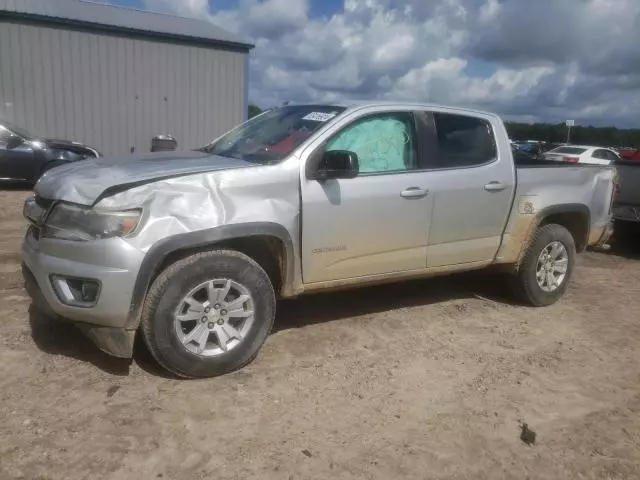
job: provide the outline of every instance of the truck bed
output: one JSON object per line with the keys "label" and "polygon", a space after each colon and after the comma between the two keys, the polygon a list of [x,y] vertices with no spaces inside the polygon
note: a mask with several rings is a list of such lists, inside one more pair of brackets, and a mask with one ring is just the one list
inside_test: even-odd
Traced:
{"label": "truck bed", "polygon": [[561,208],[576,212],[582,212],[589,217],[589,236],[580,247],[598,244],[606,235],[610,228],[611,206],[613,195],[613,179],[615,175],[615,167],[589,164],[570,164],[558,162],[548,162],[535,160],[530,162],[516,162],[516,189],[513,207],[504,234],[503,244],[496,259],[498,263],[511,263],[520,258],[523,251],[521,246],[526,244],[536,226],[536,218],[543,215],[551,209]]}
{"label": "truck bed", "polygon": [[600,168],[604,165],[581,163],[583,164],[548,160],[535,158],[528,155],[515,155],[513,156],[516,167],[537,168],[551,167],[558,168],[593,167]]}
{"label": "truck bed", "polygon": [[[516,165],[517,185],[517,197],[521,199],[529,196],[538,197],[542,195],[548,196],[547,201],[551,200],[551,204],[581,204],[587,206],[591,210],[592,220],[604,220],[608,214],[613,193],[612,179],[614,175],[614,167],[589,164],[570,164],[550,161],[546,162],[539,161],[534,164]],[[537,200],[533,199],[534,206]]]}

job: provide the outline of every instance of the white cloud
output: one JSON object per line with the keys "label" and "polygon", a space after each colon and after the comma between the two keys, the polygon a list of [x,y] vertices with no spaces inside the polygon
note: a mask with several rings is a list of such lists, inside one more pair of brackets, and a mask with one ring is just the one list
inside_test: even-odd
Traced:
{"label": "white cloud", "polygon": [[[238,9],[231,11],[209,10],[207,0],[145,0],[148,7],[208,19],[220,26],[253,39],[257,46],[251,55],[251,99],[264,107],[284,101],[337,101],[368,98],[405,99],[480,107],[518,118],[540,118],[556,120],[569,117],[599,123],[615,122],[626,124],[636,121],[640,103],[640,0],[345,0],[343,10],[325,19],[309,19],[309,0],[240,0]],[[487,65],[494,66],[494,71],[487,72]]]}
{"label": "white cloud", "polygon": [[208,15],[209,9],[208,0],[143,0],[144,5],[150,10],[174,12],[181,15],[199,17]]}

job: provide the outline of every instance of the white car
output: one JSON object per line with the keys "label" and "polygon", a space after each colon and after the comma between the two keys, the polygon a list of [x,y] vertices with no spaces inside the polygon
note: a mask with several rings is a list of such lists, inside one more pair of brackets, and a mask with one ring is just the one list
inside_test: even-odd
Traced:
{"label": "white car", "polygon": [[547,152],[543,155],[545,160],[574,163],[609,165],[620,159],[619,155],[611,149],[598,147],[588,146],[569,145],[567,146],[561,146]]}

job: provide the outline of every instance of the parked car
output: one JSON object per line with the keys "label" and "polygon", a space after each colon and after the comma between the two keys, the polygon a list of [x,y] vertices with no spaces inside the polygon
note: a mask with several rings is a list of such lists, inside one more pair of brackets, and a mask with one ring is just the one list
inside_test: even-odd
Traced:
{"label": "parked car", "polygon": [[100,156],[99,152],[92,148],[82,144],[65,140],[43,139],[35,137],[25,130],[0,119],[0,182],[23,183],[33,185],[44,172],[57,166],[76,161]]}
{"label": "parked car", "polygon": [[529,164],[533,165],[539,162],[539,157],[533,152],[523,150],[519,148],[518,144],[513,143],[511,146],[512,154],[515,165],[525,165]]}
{"label": "parked car", "polygon": [[537,142],[533,141],[528,141],[526,142],[517,142],[513,144],[516,148],[511,150],[520,157],[528,159],[526,161],[537,160],[544,160],[544,153],[562,145],[559,144],[553,144],[542,141]]}
{"label": "parked car", "polygon": [[566,146],[561,146],[544,153],[543,158],[550,161],[556,161],[570,163],[597,164],[600,165],[610,165],[620,159],[619,155],[613,150],[606,148],[587,146],[568,145]]}
{"label": "parked car", "polygon": [[209,377],[239,369],[255,357],[274,323],[277,296],[292,297],[311,292],[387,282],[497,266],[511,274],[511,283],[523,300],[534,306],[550,305],[564,295],[574,270],[576,253],[607,240],[611,233],[610,210],[615,170],[611,167],[568,165],[515,167],[503,121],[496,115],[469,110],[415,104],[375,103],[349,107],[328,105],[287,106],[259,115],[196,152],[173,152],[91,160],[60,167],[45,174],[35,186],[36,195],[25,202],[25,214],[31,223],[22,247],[25,281],[36,306],[77,323],[104,352],[131,358],[136,331],[140,333],[159,364],[182,377]]}
{"label": "parked car", "polygon": [[619,151],[619,154],[622,160],[637,162],[640,162],[640,149],[638,149],[626,148]]}

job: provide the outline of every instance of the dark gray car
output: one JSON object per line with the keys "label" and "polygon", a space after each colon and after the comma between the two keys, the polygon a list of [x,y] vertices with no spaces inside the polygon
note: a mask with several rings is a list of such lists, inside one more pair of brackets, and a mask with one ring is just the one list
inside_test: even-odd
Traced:
{"label": "dark gray car", "polygon": [[82,144],[65,140],[46,139],[35,137],[25,130],[0,119],[0,183],[21,183],[34,185],[43,173],[53,167],[76,161],[100,156],[99,152],[92,148]]}

